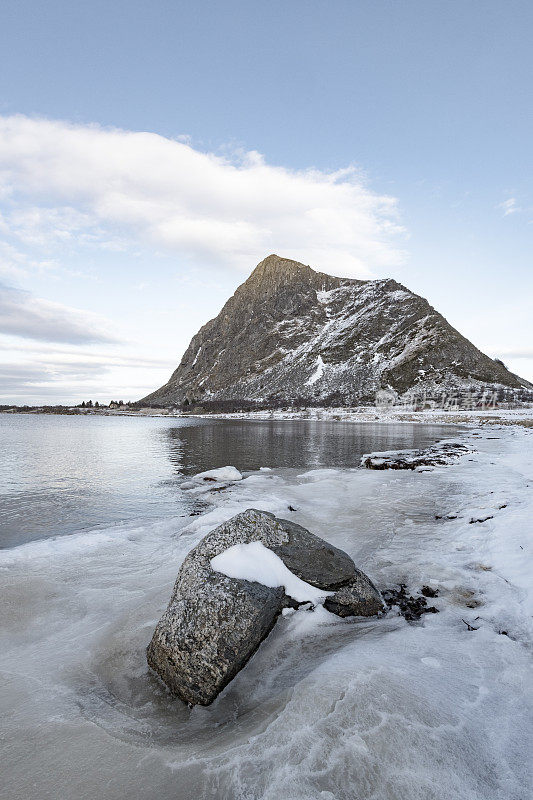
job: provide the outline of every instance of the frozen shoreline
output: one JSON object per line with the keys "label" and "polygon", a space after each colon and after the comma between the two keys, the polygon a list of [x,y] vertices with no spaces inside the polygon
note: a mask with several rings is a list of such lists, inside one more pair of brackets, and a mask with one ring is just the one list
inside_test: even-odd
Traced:
{"label": "frozen shoreline", "polygon": [[[71,416],[104,416],[172,418],[185,418],[244,420],[272,420],[281,421],[299,420],[339,422],[374,423],[445,424],[455,425],[462,424],[483,426],[488,425],[521,425],[525,427],[533,427],[533,406],[526,406],[516,409],[490,408],[482,410],[455,410],[433,409],[415,411],[400,406],[389,408],[378,408],[371,405],[351,408],[339,407],[321,407],[298,410],[267,410],[226,413],[185,413],[147,408],[135,410],[124,410],[94,409],[67,414]],[[36,415],[54,412],[24,411],[1,411],[2,414],[20,413]]]}
{"label": "frozen shoreline", "polygon": [[[532,612],[533,429],[509,424],[466,430],[459,438],[474,449],[454,463],[424,472],[351,469],[256,470],[238,481],[184,481],[184,489],[207,504],[204,514],[141,526],[130,525],[30,543],[0,553],[0,591],[6,599],[0,657],[3,678],[4,790],[11,800],[40,800],[44,797],[120,800],[125,796],[182,800],[191,797],[306,800],[346,800],[368,794],[379,800],[417,799],[522,800],[530,793]],[[440,612],[412,625],[392,613],[380,620],[334,619],[326,612],[299,612],[285,618],[211,708],[190,710],[169,698],[146,668],[145,649],[186,552],[218,523],[251,506],[290,518],[346,550],[381,588],[404,582],[415,591],[425,584],[440,590],[434,602]]]}
{"label": "frozen shoreline", "polygon": [[268,410],[244,412],[199,414],[163,413],[146,410],[135,412],[111,412],[114,414],[132,416],[153,416],[169,418],[176,417],[196,417],[206,419],[251,420],[300,420],[342,422],[364,422],[425,424],[512,425],[522,425],[526,427],[533,427],[533,407],[514,409],[461,410],[453,411],[439,409],[418,411],[397,407],[384,409],[372,407],[343,408],[309,408],[302,410]]}
{"label": "frozen shoreline", "polygon": [[442,424],[496,425],[500,424],[533,426],[533,407],[514,409],[496,409],[448,411],[439,409],[420,411],[414,411],[401,408],[381,409],[373,407],[349,408],[313,408],[300,411],[270,411],[236,412],[229,414],[215,414],[195,415],[204,418],[260,420],[258,419],[360,422]]}

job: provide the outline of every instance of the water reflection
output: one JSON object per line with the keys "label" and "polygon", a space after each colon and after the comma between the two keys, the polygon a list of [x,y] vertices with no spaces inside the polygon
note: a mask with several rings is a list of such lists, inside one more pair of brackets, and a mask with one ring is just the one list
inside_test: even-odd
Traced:
{"label": "water reflection", "polygon": [[362,455],[368,451],[430,446],[438,439],[450,434],[449,427],[436,425],[363,423],[323,422],[299,420],[284,421],[268,420],[255,421],[243,420],[197,420],[197,424],[183,425],[179,424],[160,431],[161,437],[166,441],[169,459],[176,472],[188,474],[232,464],[242,471],[255,470],[262,466],[282,468],[310,469],[325,467],[358,467]]}

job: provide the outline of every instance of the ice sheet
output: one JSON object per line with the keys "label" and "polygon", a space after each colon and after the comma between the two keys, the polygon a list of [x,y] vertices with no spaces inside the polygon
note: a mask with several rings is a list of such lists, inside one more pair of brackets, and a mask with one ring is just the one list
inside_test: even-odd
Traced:
{"label": "ice sheet", "polygon": [[[120,526],[31,544],[0,553],[0,590],[3,603],[0,643],[3,796],[12,800],[124,800],[210,798],[217,800],[355,800],[523,800],[530,797],[532,596],[533,432],[519,428],[502,428],[493,442],[494,428],[471,439],[480,451],[431,473],[325,470],[302,477],[273,470],[207,496],[208,512],[189,520],[178,518],[143,526]],[[382,589],[402,580],[413,590],[429,583],[440,590],[434,603],[442,612],[413,625],[394,615],[374,620],[341,620],[321,609],[280,617],[272,634],[211,707],[190,709],[170,697],[146,667],[145,648],[168,599],[182,558],[217,523],[251,506],[286,516],[347,551]],[[493,518],[471,524],[470,520],[480,509]]]}

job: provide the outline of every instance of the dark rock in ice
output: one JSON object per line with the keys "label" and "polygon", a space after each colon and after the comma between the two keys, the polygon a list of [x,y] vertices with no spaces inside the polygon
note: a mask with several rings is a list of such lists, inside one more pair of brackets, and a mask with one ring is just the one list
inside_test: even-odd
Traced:
{"label": "dark rock in ice", "polygon": [[345,586],[348,591],[336,603],[340,613],[374,614],[381,610],[379,593],[364,574],[357,570],[351,558],[347,554],[298,525],[263,511],[249,509],[219,526],[205,537],[186,557],[179,572],[168,607],[157,626],[147,651],[148,664],[162,679],[172,693],[190,704],[210,704],[246,663],[272,628],[282,608],[293,603],[285,594],[283,587],[269,588],[259,583],[230,578],[211,569],[210,560],[233,545],[259,541],[279,556],[290,571],[303,580],[323,590],[336,591]]}
{"label": "dark rock in ice", "polygon": [[363,572],[356,570],[356,575],[348,584],[340,588],[334,595],[327,597],[324,603],[325,608],[341,617],[354,616],[373,616],[384,610],[385,606],[380,593],[371,581]]}
{"label": "dark rock in ice", "polygon": [[[404,617],[407,621],[417,621],[421,618],[422,614],[429,613],[438,613],[438,609],[434,606],[428,607],[426,597],[422,596],[415,597],[407,594],[406,588],[406,584],[399,584],[398,588],[389,589],[382,592],[383,599],[389,608],[397,607],[400,615]],[[431,592],[425,596],[434,597],[438,596],[438,590],[434,590],[426,586],[422,590],[422,595]]]}
{"label": "dark rock in ice", "polygon": [[442,466],[450,464],[455,459],[472,451],[465,445],[454,442],[438,444],[423,450],[410,450],[379,452],[364,455],[361,460],[361,465],[367,469],[382,470],[390,469],[395,470],[410,470],[421,469],[425,467]]}

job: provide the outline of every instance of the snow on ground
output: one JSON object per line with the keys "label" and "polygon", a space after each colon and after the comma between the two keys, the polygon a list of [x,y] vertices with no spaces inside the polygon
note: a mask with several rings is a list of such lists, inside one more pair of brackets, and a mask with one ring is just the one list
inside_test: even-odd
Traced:
{"label": "snow on ground", "polygon": [[[3,733],[2,790],[10,800],[122,800],[210,798],[217,800],[355,800],[525,800],[531,796],[533,593],[532,587],[533,429],[505,425],[471,429],[463,440],[476,451],[429,473],[351,469],[258,471],[218,492],[202,484],[206,513],[138,527],[126,526],[33,543],[0,553],[0,590],[3,599],[0,664],[4,687],[0,693]],[[218,523],[251,506],[290,518],[347,551],[382,589],[404,581],[413,592],[428,584],[440,592],[433,602],[441,612],[411,624],[392,612],[380,619],[338,619],[320,608],[281,617],[267,640],[211,707],[191,709],[170,698],[146,666],[145,649],[156,622],[167,603],[180,564],[187,552]]]}
{"label": "snow on ground", "polygon": [[227,466],[216,469],[209,470],[196,474],[193,478],[193,480],[211,480],[223,482],[224,481],[238,481],[242,480],[242,474],[233,466]]}
{"label": "snow on ground", "polygon": [[298,602],[303,603],[321,604],[330,595],[335,593],[322,591],[299,578],[285,566],[284,562],[273,551],[258,541],[244,544],[235,544],[213,558],[210,562],[212,569],[229,577],[260,583],[271,588],[284,586],[286,595]]}

